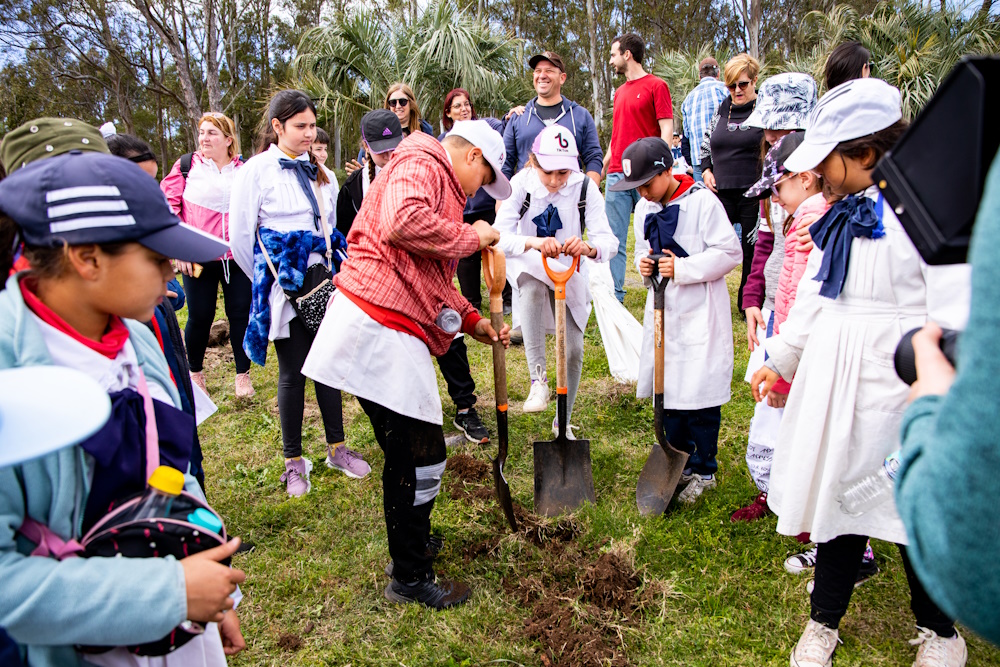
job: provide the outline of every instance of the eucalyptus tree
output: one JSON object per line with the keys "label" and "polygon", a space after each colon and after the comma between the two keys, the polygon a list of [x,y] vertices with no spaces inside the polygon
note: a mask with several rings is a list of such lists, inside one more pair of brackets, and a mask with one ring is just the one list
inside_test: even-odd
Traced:
{"label": "eucalyptus tree", "polygon": [[424,116],[434,121],[445,96],[451,88],[462,87],[470,91],[480,115],[503,112],[527,99],[530,93],[524,68],[523,43],[511,34],[476,18],[472,12],[462,10],[451,0],[435,0],[410,24],[393,21],[377,10],[361,9],[340,15],[334,22],[311,29],[302,36],[293,66],[294,74],[316,100],[320,116],[346,137],[356,137],[360,117],[370,109],[381,108],[386,90],[395,81],[407,82],[413,89]]}

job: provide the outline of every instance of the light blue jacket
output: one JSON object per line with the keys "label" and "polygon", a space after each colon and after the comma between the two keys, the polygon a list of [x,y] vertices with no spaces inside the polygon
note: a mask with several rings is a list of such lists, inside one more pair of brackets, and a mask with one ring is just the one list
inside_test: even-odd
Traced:
{"label": "light blue jacket", "polygon": [[[14,534],[27,515],[48,527],[62,539],[80,538],[83,512],[89,491],[92,458],[75,445],[22,464],[0,469],[0,624],[21,647],[29,667],[86,666],[71,645],[77,644],[121,645],[161,639],[186,618],[186,591],[182,565],[172,558],[75,558],[60,562],[50,558],[27,556],[35,546]],[[52,363],[37,323],[28,313],[14,275],[0,294],[0,369]],[[130,338],[147,381],[163,387],[178,408],[180,400],[161,351],[152,333],[143,324],[127,319]]]}

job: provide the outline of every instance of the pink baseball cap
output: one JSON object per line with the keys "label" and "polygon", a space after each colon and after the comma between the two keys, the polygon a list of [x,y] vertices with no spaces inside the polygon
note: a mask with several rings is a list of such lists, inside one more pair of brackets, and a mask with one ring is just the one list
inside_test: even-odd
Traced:
{"label": "pink baseball cap", "polygon": [[580,173],[579,154],[574,136],[568,128],[558,124],[553,124],[540,132],[536,137],[532,146],[532,151],[540,167],[546,171],[569,170]]}

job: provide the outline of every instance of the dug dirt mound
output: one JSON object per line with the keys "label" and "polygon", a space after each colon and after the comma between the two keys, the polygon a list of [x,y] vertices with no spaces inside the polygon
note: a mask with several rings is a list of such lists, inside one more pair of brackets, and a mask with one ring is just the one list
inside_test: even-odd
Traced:
{"label": "dug dirt mound", "polygon": [[[519,526],[517,537],[538,548],[525,554],[531,559],[530,570],[522,570],[526,574],[510,575],[501,580],[504,593],[520,607],[530,610],[522,631],[526,638],[539,644],[539,663],[548,667],[628,666],[620,631],[641,608],[639,593],[643,582],[626,557],[615,551],[601,553],[602,543],[580,547],[575,540],[585,531],[580,521],[571,515],[552,519],[539,517],[515,502],[514,509]],[[447,468],[453,475],[449,490],[452,499],[473,503],[487,502],[495,496],[488,465],[463,453],[449,459]],[[498,505],[496,515],[498,534],[465,545],[461,551],[464,561],[496,558],[505,539],[506,523]]]}
{"label": "dug dirt mound", "polygon": [[446,465],[446,470],[450,472],[460,481],[469,483],[484,482],[490,477],[490,466],[485,462],[477,459],[467,454],[460,453],[448,458]]}

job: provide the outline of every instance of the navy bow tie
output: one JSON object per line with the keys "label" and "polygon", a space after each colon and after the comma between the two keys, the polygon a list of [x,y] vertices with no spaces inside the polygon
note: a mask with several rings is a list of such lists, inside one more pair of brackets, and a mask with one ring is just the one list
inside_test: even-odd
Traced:
{"label": "navy bow tie", "polygon": [[282,168],[294,170],[300,185],[311,205],[314,215],[314,224],[316,229],[319,229],[320,210],[311,183],[317,180],[318,170],[318,166],[311,163],[305,160],[299,160],[284,158],[280,158],[279,162]]}
{"label": "navy bow tie", "polygon": [[544,211],[532,219],[537,228],[537,237],[555,237],[557,231],[563,227],[558,211],[551,203]]}
{"label": "navy bow tie", "polygon": [[689,257],[688,252],[673,239],[678,222],[679,206],[674,205],[665,207],[658,213],[646,216],[644,223],[644,235],[654,253],[659,253],[665,250],[671,250],[677,257]]}
{"label": "navy bow tie", "polygon": [[839,296],[843,288],[849,264],[852,239],[862,237],[874,239],[882,238],[885,234],[881,219],[881,210],[882,198],[880,194],[877,204],[867,197],[851,195],[836,203],[828,210],[826,214],[810,227],[810,233],[814,242],[824,253],[821,266],[817,274],[813,279],[823,283],[819,291],[822,296],[834,299]]}

